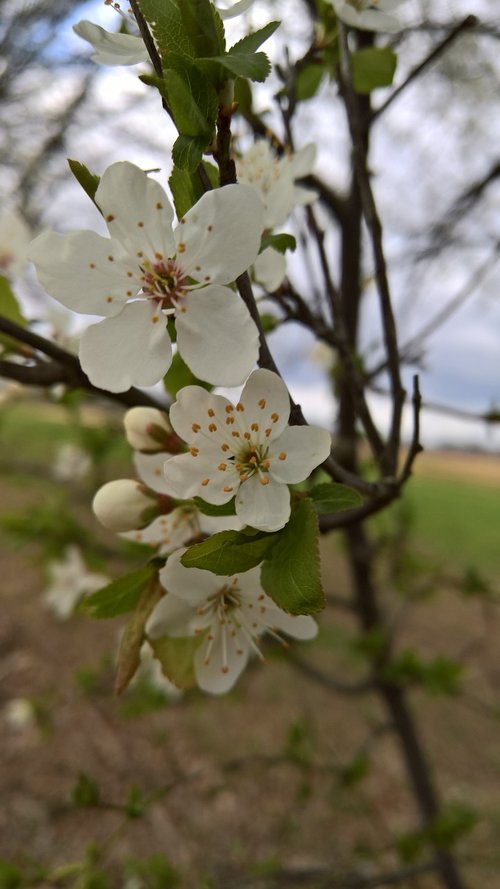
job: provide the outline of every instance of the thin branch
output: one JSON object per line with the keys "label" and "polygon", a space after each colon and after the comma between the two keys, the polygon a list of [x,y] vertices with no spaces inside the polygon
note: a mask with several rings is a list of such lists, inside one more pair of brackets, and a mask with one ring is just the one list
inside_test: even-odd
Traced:
{"label": "thin branch", "polygon": [[454,27],[446,37],[437,44],[434,48],[409,74],[403,83],[398,86],[383,104],[372,112],[371,120],[373,121],[379,118],[392,104],[420,74],[442,55],[443,53],[460,34],[474,27],[478,24],[478,19],[473,15],[469,15]]}
{"label": "thin branch", "polygon": [[358,100],[353,87],[347,33],[347,28],[339,21],[340,69],[345,102],[353,148],[353,162],[360,193],[363,214],[370,236],[374,258],[376,283],[379,297],[385,346],[393,400],[391,427],[385,451],[386,473],[395,474],[397,466],[400,438],[401,417],[405,394],[401,381],[399,355],[396,326],[392,306],[383,245],[383,235],[381,222],[377,211],[367,166],[365,142],[358,109]]}
{"label": "thin branch", "polygon": [[364,680],[354,683],[349,683],[335,678],[328,674],[324,673],[316,667],[303,659],[293,651],[289,655],[289,661],[298,671],[330,691],[337,693],[356,696],[364,694],[373,690],[375,687],[373,680]]}
{"label": "thin branch", "polygon": [[400,483],[404,484],[411,475],[413,464],[418,454],[424,449],[420,441],[420,416],[422,401],[419,386],[419,379],[417,374],[413,378],[413,393],[412,397],[413,411],[413,435],[399,479]]}
{"label": "thin branch", "polygon": [[61,382],[73,388],[81,388],[93,394],[116,401],[127,406],[143,405],[164,409],[165,406],[152,396],[140,390],[133,388],[121,393],[112,393],[95,387],[81,368],[78,358],[54,343],[26,328],[0,316],[0,331],[53,359],[49,364],[45,362],[32,365],[24,365],[4,360],[0,360],[0,375],[30,385],[47,387]]}

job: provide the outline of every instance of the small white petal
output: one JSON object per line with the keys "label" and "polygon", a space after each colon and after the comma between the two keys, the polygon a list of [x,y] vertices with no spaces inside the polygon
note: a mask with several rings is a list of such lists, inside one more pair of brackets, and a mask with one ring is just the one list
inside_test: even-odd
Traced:
{"label": "small white petal", "polygon": [[239,474],[228,464],[227,471],[218,471],[217,464],[225,456],[212,453],[213,460],[204,460],[201,452],[197,457],[190,453],[170,458],[165,464],[165,475],[167,491],[174,497],[185,499],[197,496],[214,505],[221,505],[227,503],[236,493],[239,483]]}
{"label": "small white petal", "polygon": [[263,204],[255,190],[247,186],[234,184],[205,193],[186,215],[184,221],[179,225],[174,234],[177,245],[177,256],[186,273],[200,283],[229,284],[249,268],[258,255],[263,227]]}
{"label": "small white petal", "polygon": [[199,386],[188,386],[182,388],[177,395],[177,399],[170,409],[170,421],[174,430],[180,438],[189,443],[197,444],[201,433],[204,444],[207,438],[202,434],[207,431],[208,424],[213,420],[217,424],[222,425],[227,414],[225,408],[233,409],[230,401],[222,396],[213,394]]}
{"label": "small white petal", "polygon": [[224,7],[216,6],[220,16],[223,20],[232,18],[241,14],[248,10],[254,1],[255,0],[237,0],[228,7]]}
{"label": "small white petal", "polygon": [[239,295],[226,287],[209,286],[187,293],[182,302],[183,311],[176,313],[177,342],[180,354],[196,376],[215,385],[234,386],[241,384],[248,376],[257,360],[259,351],[259,336],[257,328]]}
{"label": "small white petal", "polygon": [[182,564],[181,559],[185,552],[186,548],[181,548],[170,556],[165,566],[159,573],[160,581],[164,588],[196,608],[210,597],[218,592],[225,584],[226,578],[222,578],[209,571],[196,568],[187,568]]}
{"label": "small white petal", "polygon": [[141,38],[131,35],[109,32],[101,27],[83,19],[73,27],[74,32],[93,46],[96,51],[92,58],[95,63],[106,65],[129,65],[150,60],[149,56]]}
{"label": "small white petal", "polygon": [[[142,250],[149,261],[154,261],[156,253],[166,259],[174,253],[175,247],[172,230],[173,210],[166,194],[159,184],[134,164],[127,162],[119,162],[111,165],[104,172],[95,196],[96,202],[100,208],[107,223],[110,235],[126,247],[135,258],[138,251]],[[138,266],[142,258],[137,257],[135,261]]]}
{"label": "small white petal", "polygon": [[287,425],[290,412],[290,401],[287,389],[282,379],[275,373],[266,369],[258,369],[252,373],[244,387],[239,401],[244,407],[244,420],[248,429],[252,423],[257,423],[260,430],[271,429],[270,434],[266,438],[271,441],[281,434]]}
{"label": "small white petal", "polygon": [[166,454],[163,452],[155,454],[144,454],[139,452],[134,454],[134,463],[138,474],[142,481],[151,489],[161,494],[169,495],[164,475],[164,469]]}
{"label": "small white petal", "polygon": [[310,174],[313,170],[316,161],[317,147],[315,143],[308,143],[300,149],[297,153],[292,156],[292,166],[294,178],[299,178]]}
{"label": "small white petal", "polygon": [[222,636],[224,630],[217,626],[214,633],[215,637],[207,664],[206,662],[207,642],[203,643],[195,654],[194,663],[197,682],[201,689],[212,694],[224,694],[232,688],[243,671],[248,661],[249,645],[247,641],[241,638],[241,633],[238,638],[238,652],[234,638],[228,632],[225,646],[226,655],[224,659],[224,650]]}
{"label": "small white petal", "polygon": [[[30,245],[28,257],[35,263],[38,279],[47,292],[69,308],[79,313],[96,314],[112,317],[120,312],[129,295],[137,293],[139,286],[137,266],[131,269],[130,263],[125,259],[122,248],[116,241],[102,237],[91,231],[61,234],[44,230]],[[133,277],[126,276],[129,270],[133,272]]]}
{"label": "small white petal", "polygon": [[168,592],[157,604],[153,610],[146,624],[146,634],[152,639],[156,639],[166,635],[184,637],[189,635],[189,624],[193,613],[193,609],[191,604]]}
{"label": "small white petal", "polygon": [[268,484],[261,484],[259,475],[255,474],[240,485],[236,498],[236,513],[243,523],[260,530],[270,532],[278,530],[285,526],[290,516],[290,493],[288,487],[270,478]]}
{"label": "small white petal", "polygon": [[285,256],[272,248],[267,248],[258,256],[253,266],[253,275],[256,281],[263,286],[268,293],[272,293],[280,287],[284,280],[286,275],[286,260]]}
{"label": "small white petal", "polygon": [[[83,334],[80,345],[80,358],[83,369],[95,386],[113,392],[127,391],[131,386],[150,386],[159,381],[170,366],[172,358],[171,344],[163,315],[157,313],[155,304],[143,300],[127,304],[120,315],[90,326]],[[155,324],[151,318],[160,318]]]}
{"label": "small white petal", "polygon": [[[271,462],[270,473],[275,480],[288,484],[293,484],[302,481],[329,456],[331,448],[331,435],[325,430],[317,427],[303,426],[287,427],[277,440],[273,441],[270,447],[268,456]],[[280,455],[284,455],[284,459],[280,459]]]}

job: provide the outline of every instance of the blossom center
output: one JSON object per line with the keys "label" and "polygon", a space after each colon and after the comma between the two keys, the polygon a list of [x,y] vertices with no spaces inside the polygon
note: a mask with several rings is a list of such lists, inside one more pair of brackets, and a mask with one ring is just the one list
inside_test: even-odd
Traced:
{"label": "blossom center", "polygon": [[163,310],[175,306],[175,301],[183,297],[186,293],[188,281],[183,269],[179,266],[175,259],[159,259],[155,262],[145,261],[141,268],[141,277],[142,289],[145,296],[161,301]]}

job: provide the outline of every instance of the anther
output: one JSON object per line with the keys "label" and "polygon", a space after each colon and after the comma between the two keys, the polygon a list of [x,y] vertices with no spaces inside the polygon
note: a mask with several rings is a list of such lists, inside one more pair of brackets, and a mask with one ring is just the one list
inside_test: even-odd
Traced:
{"label": "anther", "polygon": [[227,464],[225,463],[220,463],[218,466],[218,470],[223,471],[225,471],[227,468]]}
{"label": "anther", "polygon": [[202,486],[207,486],[209,483],[210,479],[208,478],[205,479],[201,481],[201,483]]}
{"label": "anther", "polygon": [[199,452],[199,449],[195,447],[192,447],[188,450],[190,450],[190,454],[195,457],[198,456]]}
{"label": "anther", "polygon": [[240,402],[238,402],[236,406],[236,410],[239,412],[243,412],[245,410],[244,405]]}
{"label": "anther", "polygon": [[221,445],[221,450],[224,452],[226,452],[230,450],[230,446],[226,443],[225,443]]}
{"label": "anther", "polygon": [[112,214],[110,214],[106,216],[106,221],[109,222],[113,221],[115,218],[116,217]]}
{"label": "anther", "polygon": [[251,426],[251,430],[257,432],[259,431],[259,424],[257,423],[252,423]]}
{"label": "anther", "polygon": [[227,493],[229,493],[233,491],[233,487],[231,486],[224,486],[223,491]]}
{"label": "anther", "polygon": [[276,423],[279,419],[279,414],[275,412],[272,414],[271,415],[271,419],[273,423]]}
{"label": "anther", "polygon": [[217,431],[217,426],[215,423],[211,423],[210,425],[209,423],[208,429],[210,432],[214,432]]}
{"label": "anther", "polygon": [[262,409],[264,409],[266,405],[266,401],[265,399],[261,399],[258,403],[258,406]]}
{"label": "anther", "polygon": [[280,452],[279,456],[278,454],[278,459],[282,461],[283,461],[286,459],[287,455],[285,452]]}
{"label": "anther", "polygon": [[261,476],[259,480],[261,485],[265,486],[269,484],[269,480],[270,481],[268,476]]}
{"label": "anther", "polygon": [[192,431],[195,433],[199,432],[201,428],[200,424],[194,423],[192,425]]}
{"label": "anther", "polygon": [[229,404],[225,406],[225,409],[226,413],[230,414],[231,413],[235,410],[234,409],[233,405]]}
{"label": "anther", "polygon": [[209,408],[207,412],[208,416],[210,417],[214,417],[215,415],[215,411],[211,408]]}

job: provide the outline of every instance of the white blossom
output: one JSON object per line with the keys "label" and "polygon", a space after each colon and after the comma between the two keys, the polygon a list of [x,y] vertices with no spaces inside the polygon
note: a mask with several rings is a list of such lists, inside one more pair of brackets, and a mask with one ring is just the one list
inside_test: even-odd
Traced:
{"label": "white blossom", "polygon": [[278,607],[263,591],[260,582],[260,567],[229,577],[217,576],[211,572],[194,568],[185,568],[180,561],[185,549],[180,549],[170,556],[165,567],[160,572],[160,581],[168,593],[157,604],[146,625],[146,632],[149,638],[199,636],[203,638],[193,660],[197,682],[203,690],[216,694],[225,693],[235,684],[253,652],[263,659],[257,642],[265,632],[278,637],[281,632],[298,639],[311,639],[317,634],[317,624],[310,616],[291,616]]}
{"label": "white blossom", "polygon": [[165,464],[166,490],[174,496],[185,498],[199,496],[211,504],[223,504],[235,497],[236,514],[244,524],[269,532],[282,528],[289,519],[291,506],[288,486],[306,479],[312,471],[329,456],[331,444],[330,434],[325,430],[309,426],[288,426],[290,404],[287,389],[280,377],[268,370],[260,369],[251,374],[235,407],[221,395],[214,395],[197,386],[184,387],[178,394],[178,399],[170,409],[170,419],[174,429],[190,446],[188,452],[168,459]]}
{"label": "white blossom", "polygon": [[29,699],[21,697],[9,699],[3,708],[2,714],[7,725],[14,731],[19,732],[30,728],[36,725],[36,715],[34,705]]}
{"label": "white blossom", "polygon": [[51,561],[48,566],[50,578],[50,583],[44,594],[45,603],[56,616],[63,620],[69,618],[75,607],[82,597],[95,591],[108,584],[109,580],[106,576],[95,573],[89,572],[79,549],[76,545],[70,545],[65,550],[62,559]]}
{"label": "white blossom", "polygon": [[316,155],[316,146],[311,142],[295,154],[288,153],[279,159],[267,140],[257,140],[243,156],[236,159],[236,165],[238,181],[255,189],[264,203],[264,229],[271,229],[283,225],[294,207],[314,201],[317,195],[314,191],[295,184],[295,180],[311,173],[313,169]]}
{"label": "white blossom", "polygon": [[128,390],[131,385],[148,386],[158,382],[171,364],[172,350],[165,315],[175,315],[178,350],[195,375],[215,385],[238,385],[246,378],[258,356],[258,332],[243,301],[227,286],[252,264],[258,253],[262,228],[262,203],[253,189],[238,184],[207,192],[172,231],[173,210],[161,186],[130,162],[119,162],[109,167],[102,176],[95,198],[108,226],[110,239],[89,231],[61,234],[45,231],[31,244],[30,257],[35,263],[40,282],[50,294],[76,312],[106,316],[102,322],[88,326],[80,342],[81,365],[93,384],[113,392]]}
{"label": "white blossom", "polygon": [[0,275],[13,280],[22,273],[27,260],[28,247],[31,240],[31,233],[23,218],[17,210],[12,209],[0,216]]}
{"label": "white blossom", "polygon": [[61,445],[57,451],[52,466],[52,473],[54,478],[59,481],[71,481],[84,479],[90,472],[92,468],[92,461],[89,455],[85,450],[75,443],[68,442]]}
{"label": "white blossom", "polygon": [[339,19],[350,27],[371,31],[381,31],[389,33],[395,33],[401,29],[401,24],[397,18],[389,13],[401,5],[402,0],[332,0],[335,11]]}

